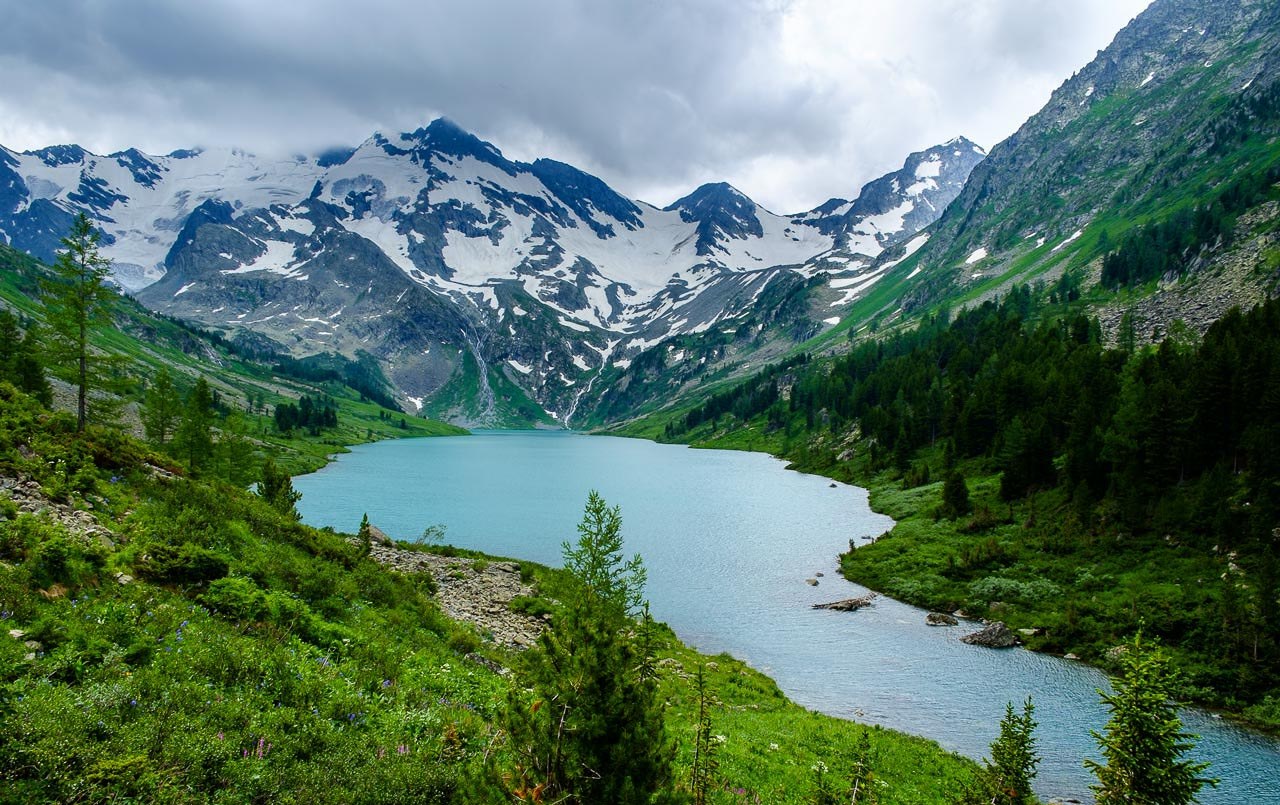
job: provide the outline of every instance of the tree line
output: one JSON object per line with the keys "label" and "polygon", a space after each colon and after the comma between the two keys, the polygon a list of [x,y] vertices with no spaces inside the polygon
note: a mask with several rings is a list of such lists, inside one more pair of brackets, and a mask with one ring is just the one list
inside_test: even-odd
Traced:
{"label": "tree line", "polygon": [[1098,321],[1078,313],[1032,320],[1032,290],[1023,287],[953,317],[938,315],[909,332],[855,346],[847,355],[795,374],[788,393],[775,395],[776,376],[767,373],[720,396],[707,420],[698,412],[670,425],[668,438],[688,437],[697,426],[739,427],[738,411],[784,439],[790,456],[803,459],[815,435],[857,433],[872,469],[894,469],[911,485],[928,481],[927,450],[941,452],[948,517],[964,514],[968,507],[963,478],[949,477],[963,461],[1000,476],[1000,498],[1012,502],[1050,491],[1066,503],[1074,532],[1063,523],[1059,540],[1093,539],[1092,534],[1175,535],[1183,548],[1237,567],[1241,576],[1207,581],[1215,591],[1213,608],[1161,623],[1162,637],[1213,659],[1215,683],[1225,692],[1250,698],[1272,686],[1280,667],[1280,535],[1280,347],[1280,300],[1269,301],[1247,312],[1232,309],[1196,342],[1183,331],[1141,350],[1105,346]]}

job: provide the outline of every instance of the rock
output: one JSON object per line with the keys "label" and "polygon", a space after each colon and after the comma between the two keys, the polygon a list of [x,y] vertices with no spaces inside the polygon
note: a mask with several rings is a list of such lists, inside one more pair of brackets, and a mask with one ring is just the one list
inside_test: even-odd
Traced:
{"label": "rock", "polygon": [[962,609],[957,609],[951,614],[955,617],[961,619],[968,619],[970,616]]}
{"label": "rock", "polygon": [[874,591],[864,596],[845,599],[838,601],[812,605],[812,609],[825,609],[839,611],[855,611],[870,605],[878,595]]}
{"label": "rock", "polygon": [[511,670],[497,662],[474,652],[465,655],[466,659],[474,663],[482,666],[502,676],[508,676],[511,672]]}
{"label": "rock", "polygon": [[958,620],[955,616],[941,612],[931,612],[927,614],[925,621],[927,625],[934,626],[954,626],[958,625]]}
{"label": "rock", "polygon": [[121,572],[116,574],[115,579],[119,584],[124,585],[132,583],[134,579],[131,575]]}
{"label": "rock", "polygon": [[816,574],[815,572],[815,577],[820,578],[824,577],[824,573],[822,572],[817,572]]}
{"label": "rock", "polygon": [[8,633],[10,637],[17,640],[21,640],[26,634],[23,630],[19,629],[11,629]]}
{"label": "rock", "polygon": [[389,547],[394,544],[392,539],[384,532],[376,526],[369,524],[367,531],[371,543],[383,546]]}
{"label": "rock", "polygon": [[1068,653],[1064,655],[1064,659],[1071,660],[1078,660],[1079,656],[1073,653]]}
{"label": "rock", "polygon": [[961,641],[968,644],[993,648],[1009,648],[1019,645],[1020,641],[1017,636],[1007,628],[1002,621],[996,621],[989,624],[979,631],[961,637]]}
{"label": "rock", "polygon": [[818,586],[819,582],[816,578],[808,578],[805,583],[811,586]]}
{"label": "rock", "polygon": [[835,483],[830,483],[829,486],[829,488],[837,488],[837,484]]}
{"label": "rock", "polygon": [[34,652],[42,651],[43,647],[39,641],[34,640],[27,640],[23,642],[24,646]]}

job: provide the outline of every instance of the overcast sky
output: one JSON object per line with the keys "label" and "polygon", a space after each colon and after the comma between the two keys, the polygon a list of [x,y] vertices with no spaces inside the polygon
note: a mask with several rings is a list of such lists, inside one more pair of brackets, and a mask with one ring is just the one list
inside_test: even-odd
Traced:
{"label": "overcast sky", "polygon": [[1054,88],[1094,57],[1149,0],[459,0],[199,0],[0,0],[0,143],[18,151],[72,141],[100,154],[135,146],[153,155],[193,146],[236,146],[262,154],[312,153],[332,145],[356,145],[375,131],[410,131],[443,114],[496,145],[512,158],[554,157],[595,173],[624,194],[664,206],[704,181],[728,181],[774,212],[805,211],[834,196],[850,198],[864,182],[900,166],[906,154],[963,134],[989,149],[1042,106]]}

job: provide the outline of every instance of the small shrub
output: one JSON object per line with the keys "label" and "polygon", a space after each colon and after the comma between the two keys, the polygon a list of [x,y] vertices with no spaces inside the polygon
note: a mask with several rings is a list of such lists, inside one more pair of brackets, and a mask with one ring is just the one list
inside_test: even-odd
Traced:
{"label": "small shrub", "polygon": [[214,552],[189,542],[177,546],[162,544],[153,544],[149,549],[147,557],[139,568],[140,573],[154,580],[184,584],[198,584],[225,577],[230,569],[227,560]]}
{"label": "small shrub", "polygon": [[262,619],[267,611],[266,595],[249,579],[241,577],[224,577],[212,581],[199,600],[216,613],[230,620],[241,621],[256,621]]}
{"label": "small shrub", "polygon": [[508,603],[510,611],[536,617],[540,617],[552,613],[552,608],[548,602],[536,596],[517,596]]}

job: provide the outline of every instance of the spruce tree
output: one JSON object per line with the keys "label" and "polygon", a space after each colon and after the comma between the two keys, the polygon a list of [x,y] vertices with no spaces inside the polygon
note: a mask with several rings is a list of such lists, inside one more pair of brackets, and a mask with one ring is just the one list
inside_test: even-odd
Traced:
{"label": "spruce tree", "polygon": [[954,519],[969,513],[972,509],[966,481],[962,473],[958,469],[954,469],[947,474],[944,482],[942,496],[941,515],[949,519]]}
{"label": "spruce tree", "polygon": [[517,765],[510,779],[510,794],[521,801],[631,804],[651,802],[671,787],[674,746],[665,733],[662,706],[652,668],[635,619],[646,575],[638,557],[623,561],[620,513],[594,492],[590,493],[576,544],[564,544],[565,566],[572,578],[571,588],[538,645],[523,656],[521,672],[509,701],[506,721]]}
{"label": "spruce tree", "polygon": [[1115,693],[1099,693],[1111,712],[1111,717],[1102,734],[1093,732],[1105,759],[1104,764],[1086,759],[1085,764],[1098,778],[1099,784],[1093,787],[1099,805],[1185,805],[1196,801],[1196,795],[1205,784],[1216,785],[1216,780],[1201,776],[1210,764],[1186,759],[1182,756],[1193,747],[1196,736],[1183,731],[1172,696],[1178,679],[1168,657],[1159,647],[1144,643],[1140,632],[1119,656],[1123,674],[1115,681]]}
{"label": "spruce tree", "polygon": [[295,520],[300,520],[301,516],[296,509],[296,504],[302,495],[293,488],[290,476],[278,468],[273,458],[268,457],[263,465],[257,491],[266,502],[282,514]]}
{"label": "spruce tree", "polygon": [[91,351],[90,340],[93,330],[109,323],[109,306],[116,294],[106,285],[110,270],[110,261],[100,255],[98,248],[100,233],[85,214],[81,213],[74,220],[69,234],[61,240],[63,248],[52,267],[51,277],[40,282],[47,323],[52,337],[52,356],[56,364],[72,367],[69,376],[77,388],[77,431],[83,431],[87,423],[90,385],[99,385],[98,364],[102,361]]}

